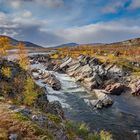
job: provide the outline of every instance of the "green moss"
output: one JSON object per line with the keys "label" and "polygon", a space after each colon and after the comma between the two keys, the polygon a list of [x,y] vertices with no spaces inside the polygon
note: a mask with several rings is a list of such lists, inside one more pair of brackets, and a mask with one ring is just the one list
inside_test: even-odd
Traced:
{"label": "green moss", "polygon": [[60,118],[58,116],[48,113],[47,115],[49,120],[55,123],[56,124],[60,124],[62,122]]}
{"label": "green moss", "polygon": [[20,121],[28,121],[29,119],[25,116],[24,116],[20,113],[14,113],[10,115],[13,117],[11,118],[16,119]]}

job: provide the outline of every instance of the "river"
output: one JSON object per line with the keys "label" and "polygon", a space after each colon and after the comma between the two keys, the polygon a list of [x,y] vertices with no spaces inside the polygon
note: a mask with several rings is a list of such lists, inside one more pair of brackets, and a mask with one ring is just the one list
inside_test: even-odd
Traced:
{"label": "river", "polygon": [[[51,72],[60,80],[62,87],[63,88],[59,91],[54,91],[52,88],[47,85],[43,85],[41,79],[36,82],[41,86],[45,86],[47,91],[47,95],[50,102],[56,100],[60,102],[65,112],[65,115],[68,119],[73,120],[79,122],[86,122],[92,130],[101,130],[103,129],[111,132],[117,140],[136,140],[136,136],[134,135],[132,131],[135,130],[139,130],[140,132],[140,98],[136,97],[133,97],[127,93],[123,93],[122,95],[118,96],[112,95],[113,101],[114,99],[114,103],[111,107],[100,109],[102,110],[96,110],[89,106],[87,102],[89,100],[94,99],[94,97],[87,92],[84,88],[79,85],[81,84],[76,83],[75,79],[70,77],[66,74],[60,74],[56,72]],[[44,67],[40,64],[36,65],[32,65],[32,67],[37,67],[41,69],[45,70],[45,67]]]}

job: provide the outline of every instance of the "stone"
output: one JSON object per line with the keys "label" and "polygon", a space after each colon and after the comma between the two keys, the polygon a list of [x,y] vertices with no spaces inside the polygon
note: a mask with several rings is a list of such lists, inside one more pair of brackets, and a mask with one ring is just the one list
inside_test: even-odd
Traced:
{"label": "stone", "polygon": [[47,117],[41,114],[36,114],[38,115],[32,115],[31,119],[35,122],[36,122],[42,127],[44,127],[46,125]]}
{"label": "stone", "polygon": [[9,140],[17,140],[18,139],[18,135],[15,133],[11,133],[9,136]]}
{"label": "stone", "polygon": [[140,80],[138,79],[137,79],[133,81],[129,84],[131,94],[135,96],[139,96],[140,94]]}
{"label": "stone", "polygon": [[55,77],[55,75],[49,73],[46,77],[46,78],[43,82],[44,84],[48,84],[49,85],[55,90],[60,90],[61,88],[61,84],[59,80]]}
{"label": "stone", "polygon": [[98,108],[106,107],[113,104],[113,100],[108,96],[106,91],[102,90],[94,90],[94,93],[98,100],[98,102],[93,106],[96,106]]}
{"label": "stone", "polygon": [[119,95],[123,92],[125,91],[126,87],[126,86],[120,83],[114,83],[116,84],[111,85],[113,84],[108,85],[105,89],[106,91],[113,95]]}
{"label": "stone", "polygon": [[32,114],[32,111],[31,110],[27,108],[23,108],[20,112],[25,116],[28,116]]}
{"label": "stone", "polygon": [[58,116],[63,119],[64,119],[64,112],[62,107],[59,101],[52,101],[54,102],[49,102],[47,106],[47,112]]}
{"label": "stone", "polygon": [[68,59],[63,63],[59,66],[60,68],[61,69],[69,66],[67,65],[72,62],[72,58],[70,58]]}

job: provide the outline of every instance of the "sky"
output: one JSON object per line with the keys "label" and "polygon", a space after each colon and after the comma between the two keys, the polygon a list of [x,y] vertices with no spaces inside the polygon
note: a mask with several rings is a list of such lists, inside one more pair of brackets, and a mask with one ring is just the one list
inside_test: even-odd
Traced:
{"label": "sky", "polygon": [[66,43],[73,42],[81,44],[94,43],[107,43],[119,41],[128,39],[133,38],[140,37],[140,0],[0,0],[0,34],[9,36],[19,40],[24,40],[28,41],[47,47],[53,46]]}

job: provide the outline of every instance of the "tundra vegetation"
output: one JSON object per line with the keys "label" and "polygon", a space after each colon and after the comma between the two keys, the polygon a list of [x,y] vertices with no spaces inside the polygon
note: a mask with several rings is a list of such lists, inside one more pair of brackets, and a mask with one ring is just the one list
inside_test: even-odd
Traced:
{"label": "tundra vegetation", "polygon": [[50,112],[47,112],[47,110],[58,110],[54,108],[48,109],[49,105],[49,101],[48,101],[43,88],[39,87],[31,77],[29,67],[28,68],[29,63],[27,55],[27,51],[22,43],[18,44],[18,60],[14,61],[10,61],[2,57],[7,56],[7,49],[10,49],[10,41],[6,38],[1,38],[0,41],[0,139],[3,140],[11,139],[11,140],[15,139],[19,139],[23,140],[27,139],[38,140],[55,140],[59,139],[70,140],[76,140],[80,139],[85,140],[112,140],[112,135],[108,132],[104,131],[98,132],[100,133],[94,132],[92,134],[89,128],[85,123],[80,123],[76,125],[76,124],[64,119],[58,113],[54,114]]}
{"label": "tundra vegetation", "polygon": [[140,61],[140,46],[133,46],[109,45],[100,45],[96,46],[88,45],[78,45],[80,46],[70,47],[64,47],[56,49],[57,50],[53,53],[51,57],[55,59],[59,58],[63,58],[67,56],[74,58],[76,58],[81,55],[87,55],[92,57],[99,58],[101,62],[105,62],[114,63],[119,66],[130,70],[135,74],[138,75],[140,75],[140,68],[135,65],[132,64],[135,63],[139,63]]}

